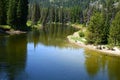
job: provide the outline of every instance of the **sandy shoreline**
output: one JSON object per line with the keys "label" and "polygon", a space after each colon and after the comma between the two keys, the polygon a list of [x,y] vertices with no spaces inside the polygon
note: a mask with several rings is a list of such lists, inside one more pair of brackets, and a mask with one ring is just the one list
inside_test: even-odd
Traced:
{"label": "sandy shoreline", "polygon": [[73,40],[71,37],[75,36],[74,37],[76,36],[74,34],[78,34],[75,32],[73,35],[71,35],[67,36],[67,38],[69,42],[84,48],[97,51],[104,53],[108,55],[116,56],[120,56],[120,50],[116,47],[114,47],[114,50],[102,49],[101,50],[96,48],[98,46],[91,45],[87,45],[82,42]]}
{"label": "sandy shoreline", "polygon": [[11,35],[16,34],[22,34],[27,32],[23,31],[15,30],[17,31],[6,31],[6,33]]}
{"label": "sandy shoreline", "polygon": [[0,34],[8,34],[9,35],[20,34],[27,33],[24,31],[16,30],[12,30],[6,31],[0,30]]}

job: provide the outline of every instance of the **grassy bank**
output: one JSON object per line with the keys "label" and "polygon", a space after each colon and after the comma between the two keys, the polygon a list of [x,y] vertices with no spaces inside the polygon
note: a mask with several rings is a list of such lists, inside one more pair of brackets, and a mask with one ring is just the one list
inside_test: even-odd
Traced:
{"label": "grassy bank", "polygon": [[0,28],[5,29],[10,29],[12,28],[8,25],[0,25]]}
{"label": "grassy bank", "polygon": [[67,36],[67,37],[69,41],[70,42],[75,44],[81,47],[82,47],[94,50],[98,51],[111,55],[120,56],[120,49],[117,47],[113,47],[112,49],[107,45],[96,45],[86,44],[87,40],[85,38],[87,28],[85,27],[82,26],[84,25],[77,25],[79,24],[75,25],[77,24],[72,24],[72,26],[80,29],[80,30],[76,32],[72,35]]}
{"label": "grassy bank", "polygon": [[26,33],[26,31],[15,30],[12,28],[10,27],[12,26],[6,25],[0,25],[0,33],[3,34],[11,35],[18,34]]}

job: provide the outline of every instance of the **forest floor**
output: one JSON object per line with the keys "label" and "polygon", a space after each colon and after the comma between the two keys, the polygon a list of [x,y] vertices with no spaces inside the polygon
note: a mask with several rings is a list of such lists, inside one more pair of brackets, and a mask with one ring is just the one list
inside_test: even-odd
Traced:
{"label": "forest floor", "polygon": [[[68,41],[77,45],[81,47],[89,49],[98,51],[104,53],[108,55],[116,56],[120,56],[120,49],[118,47],[114,47],[111,49],[107,47],[109,46],[105,45],[99,45],[95,46],[95,45],[86,44],[86,39],[84,37],[80,37],[80,34],[79,34],[81,30],[80,24],[79,26],[78,24],[77,27],[79,27],[80,29],[80,31],[75,32],[73,35],[71,35],[67,36]],[[86,28],[82,29],[83,33],[86,29],[84,29]],[[77,26],[76,25],[71,25],[75,27],[76,27]]]}

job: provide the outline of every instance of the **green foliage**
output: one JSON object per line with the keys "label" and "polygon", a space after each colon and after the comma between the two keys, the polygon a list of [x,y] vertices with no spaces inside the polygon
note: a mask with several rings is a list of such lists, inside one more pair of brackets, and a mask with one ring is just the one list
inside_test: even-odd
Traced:
{"label": "green foliage", "polygon": [[6,29],[10,29],[11,27],[8,25],[0,25],[0,28]]}
{"label": "green foliage", "polygon": [[9,24],[12,28],[16,29],[25,30],[26,29],[26,25],[28,12],[28,8],[27,4],[28,6],[28,1],[26,0],[22,1],[24,0],[9,0],[9,5],[7,15],[7,20],[8,26]]}
{"label": "green foliage", "polygon": [[[83,10],[84,9],[85,9],[86,4],[88,7],[89,1],[89,0],[84,1],[82,0],[73,0],[75,1],[71,0],[63,0],[57,1],[59,0],[53,0],[49,2],[49,0],[42,1],[44,0],[36,1],[37,0],[34,1],[30,0],[29,11],[29,15],[28,15],[31,21],[31,17],[33,16],[32,21],[35,21],[35,23],[38,21],[34,20],[36,15],[37,15],[36,11],[34,10],[35,6],[32,6],[37,2],[38,5],[40,5],[40,7],[38,7],[40,11],[40,15],[41,15],[40,19],[39,19],[42,24],[45,20],[45,18],[48,20],[46,20],[47,24],[49,22],[56,22],[65,23],[69,22],[78,23],[84,23]],[[49,12],[47,16],[47,18],[45,17],[47,12],[48,11],[44,9],[48,9],[47,8],[49,7]]]}
{"label": "green foliage", "polygon": [[28,2],[27,0],[22,1],[24,0],[19,0],[18,4],[17,5],[17,10],[16,14],[17,18],[17,22],[16,23],[17,29],[24,30],[26,29],[26,25],[28,12],[28,4],[27,6]]}
{"label": "green foliage", "polygon": [[0,0],[0,25],[5,25],[6,23],[7,14],[6,16],[7,9],[7,1],[9,0]]}
{"label": "green foliage", "polygon": [[16,7],[17,3],[16,5],[16,0],[9,0],[9,5],[7,15],[7,24],[11,26],[13,27],[11,28],[16,28],[13,26],[16,26],[16,18],[17,20],[16,13]]}
{"label": "green foliage", "polygon": [[30,21],[28,20],[26,24],[28,26],[32,26],[32,21]]}
{"label": "green foliage", "polygon": [[103,40],[102,41],[103,36],[104,32],[103,34],[104,26],[103,28],[104,23],[104,19],[102,14],[98,12],[95,12],[93,16],[91,17],[88,29],[88,33],[87,38],[88,43],[101,44],[102,44]]}
{"label": "green foliage", "polygon": [[40,14],[40,5],[36,3],[34,3],[31,8],[32,8],[31,14],[32,12],[31,19],[33,24],[37,24],[37,23],[39,20],[41,15]]}
{"label": "green foliage", "polygon": [[119,45],[120,47],[120,10],[116,15],[114,20],[113,20],[110,28],[110,32],[109,35],[110,33],[109,38],[109,43],[116,46],[117,45]]}
{"label": "green foliage", "polygon": [[79,20],[84,20],[79,18],[83,18],[83,16],[82,12],[81,7],[77,6],[74,7],[72,7],[71,10],[71,22],[76,23],[76,22],[81,23],[83,22],[81,21]]}
{"label": "green foliage", "polygon": [[[43,23],[45,24],[54,22],[67,23],[81,23],[88,27],[87,34],[86,38],[87,38],[88,43],[92,43],[97,45],[98,44],[107,44],[108,42],[108,36],[109,38],[109,40],[111,40],[109,36],[109,34],[111,24],[111,22],[113,26],[112,20],[114,19],[114,18],[116,14],[120,9],[120,4],[119,0],[59,0],[51,0],[49,3],[49,0],[44,0],[46,1],[41,0],[37,0],[38,4],[40,4],[40,7],[37,8],[39,8],[41,17],[40,16],[39,22]],[[37,23],[38,20],[34,20],[37,14],[32,7],[29,13],[31,16],[31,11],[32,13],[32,15],[35,15],[33,21],[35,21]],[[30,8],[35,3],[30,0],[31,1]],[[82,37],[83,36],[84,36],[82,32],[78,34]],[[110,35],[114,35],[111,31],[110,34]],[[48,9],[49,6],[49,11]],[[117,44],[119,43],[118,41]],[[119,19],[118,21],[120,21]],[[33,10],[33,13],[32,11]]]}
{"label": "green foliage", "polygon": [[84,38],[80,37],[71,37],[71,39],[77,42],[78,41],[82,42],[83,43],[87,42],[86,41]]}
{"label": "green foliage", "polygon": [[84,37],[86,35],[84,33],[80,31],[79,34],[80,37]]}
{"label": "green foliage", "polygon": [[[32,17],[35,17],[37,15],[39,15],[35,12],[37,11],[34,11],[33,7],[34,3],[38,2],[36,3],[41,6],[37,9],[38,13],[40,9],[40,14],[41,16],[39,20],[41,21],[39,22],[44,22],[45,18],[47,19],[46,22],[46,23],[53,22],[68,23],[68,22],[85,24],[87,25],[88,24],[90,19],[93,14],[93,13],[95,10],[103,14],[104,14],[105,22],[104,26],[106,27],[104,31],[105,35],[104,33],[104,43],[107,43],[108,33],[109,35],[109,29],[111,22],[112,19],[116,13],[116,11],[120,8],[113,6],[119,1],[117,0],[33,0],[35,1],[31,0],[30,0],[30,4],[29,6],[31,10],[29,10],[29,17],[33,15],[36,15],[34,16]],[[47,18],[45,16],[47,12],[47,9],[46,11],[44,10],[48,8],[49,6],[49,12]],[[33,22],[34,20],[35,18],[33,18]],[[37,22],[36,19],[35,21]],[[40,16],[37,17],[38,18]]]}
{"label": "green foliage", "polygon": [[[15,29],[19,29],[21,30],[26,29],[26,24],[27,20],[33,21],[32,22],[33,24],[37,24],[39,22],[43,24],[44,25],[48,23],[56,22],[61,23],[79,23],[86,24],[86,27],[90,22],[88,29],[88,36],[87,34],[88,42],[89,42],[97,44],[106,43],[108,42],[109,30],[111,23],[114,18],[115,14],[120,10],[120,1],[118,0],[29,0],[29,10],[28,7],[28,0],[0,0],[0,25],[6,25],[6,23]],[[28,13],[28,9],[29,11],[29,16]],[[93,12],[96,11],[96,13]]]}

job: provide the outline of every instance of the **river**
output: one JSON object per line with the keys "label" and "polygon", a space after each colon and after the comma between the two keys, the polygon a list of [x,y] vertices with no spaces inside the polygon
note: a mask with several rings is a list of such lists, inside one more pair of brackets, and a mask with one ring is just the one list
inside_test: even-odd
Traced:
{"label": "river", "polygon": [[74,34],[72,33],[78,30],[76,29],[68,26],[62,25],[57,25],[59,24],[54,25],[50,24],[52,25],[48,25],[42,30],[32,31],[26,34],[14,35],[0,35],[0,80],[120,80],[120,57],[115,57],[106,55],[99,52],[94,51],[82,48],[79,47],[73,44],[70,44],[67,40],[67,35]]}

